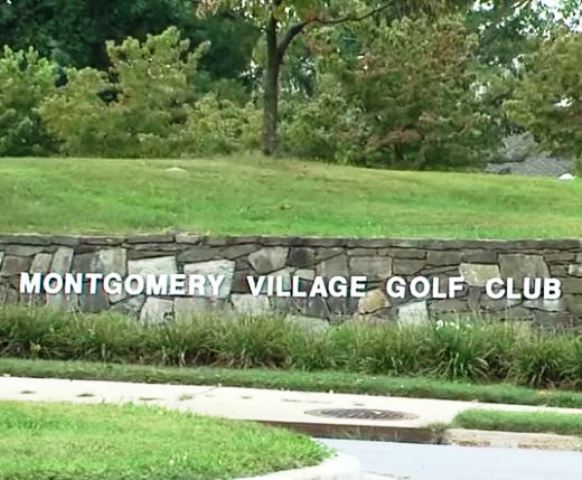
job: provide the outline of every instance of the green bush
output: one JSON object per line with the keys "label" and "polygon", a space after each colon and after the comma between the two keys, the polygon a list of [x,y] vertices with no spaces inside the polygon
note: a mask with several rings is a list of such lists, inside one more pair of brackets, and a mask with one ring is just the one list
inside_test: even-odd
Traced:
{"label": "green bush", "polygon": [[61,153],[73,156],[144,158],[188,156],[215,153],[225,153],[252,147],[253,135],[257,126],[255,109],[250,105],[242,107],[228,101],[218,101],[212,96],[200,96],[194,87],[199,60],[208,46],[202,45],[192,52],[188,41],[182,41],[178,30],[173,27],[158,35],[149,35],[143,43],[130,37],[118,45],[108,41],[107,50],[111,65],[108,72],[87,68],[80,70],[67,70],[68,82],[42,104],[40,111],[49,131],[61,142]]}
{"label": "green bush", "polygon": [[539,331],[523,323],[504,323],[481,320],[447,321],[419,326],[403,327],[393,324],[359,324],[348,322],[316,330],[276,317],[236,317],[226,314],[210,314],[154,326],[143,326],[131,319],[110,314],[91,315],[66,313],[43,309],[4,307],[0,312],[0,356],[62,360],[78,360],[176,366],[219,366],[239,368],[261,367],[308,370],[333,370],[397,376],[425,376],[442,379],[487,382],[505,382],[536,387],[582,388],[582,336],[576,333]]}
{"label": "green bush", "polygon": [[56,66],[48,60],[39,57],[38,53],[32,49],[25,51],[13,51],[6,45],[0,55],[0,156],[46,155],[52,151],[52,142],[41,122],[38,110],[40,103],[56,91]]}
{"label": "green bush", "polygon": [[[426,170],[478,167],[485,153],[499,143],[502,132],[497,97],[507,92],[507,82],[496,70],[479,64],[477,37],[468,31],[464,20],[457,16],[431,18],[404,19],[388,24],[380,23],[372,27],[362,23],[346,24],[337,30],[320,32],[320,46],[326,51],[316,65],[320,92],[308,101],[299,101],[287,106],[287,117],[283,124],[284,145],[293,153],[300,156],[323,157],[339,162],[359,165]],[[337,41],[344,48],[334,49],[327,46],[341,34],[344,41]]]}
{"label": "green bush", "polygon": [[215,94],[207,94],[195,103],[195,105],[187,110],[187,121],[181,133],[182,140],[181,151],[196,155],[207,155],[255,150],[259,148],[261,121],[261,113],[250,102],[242,107],[229,100],[219,100]]}

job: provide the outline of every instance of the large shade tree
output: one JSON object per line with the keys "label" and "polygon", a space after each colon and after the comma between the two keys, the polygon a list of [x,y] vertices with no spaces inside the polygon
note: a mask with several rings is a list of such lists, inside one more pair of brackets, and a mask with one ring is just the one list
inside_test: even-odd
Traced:
{"label": "large shade tree", "polygon": [[350,22],[361,22],[381,15],[396,18],[419,11],[435,11],[446,7],[450,4],[466,4],[466,1],[449,2],[444,0],[260,0],[200,0],[199,11],[203,14],[225,10],[241,13],[247,18],[253,21],[262,32],[266,48],[263,82],[263,130],[262,141],[264,153],[269,155],[276,152],[278,145],[278,131],[279,80],[288,49],[296,38],[312,29],[324,27],[331,27]]}

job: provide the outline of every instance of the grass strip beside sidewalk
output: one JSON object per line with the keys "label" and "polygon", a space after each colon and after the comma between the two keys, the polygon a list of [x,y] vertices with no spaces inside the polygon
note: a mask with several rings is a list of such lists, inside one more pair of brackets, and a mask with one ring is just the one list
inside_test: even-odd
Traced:
{"label": "grass strip beside sidewalk", "polygon": [[453,422],[453,426],[468,429],[507,432],[540,433],[550,433],[568,435],[582,435],[582,414],[570,414],[550,412],[517,412],[471,409],[460,413]]}
{"label": "grass strip beside sidewalk", "polygon": [[329,455],[327,449],[307,438],[282,429],[271,428],[253,423],[212,418],[157,408],[139,406],[85,405],[9,402],[0,402],[0,480],[122,480],[133,478],[143,480],[178,479],[205,480],[243,477],[299,468],[318,464]]}
{"label": "grass strip beside sidewalk", "polygon": [[0,358],[0,375],[42,378],[57,378],[193,385],[216,385],[283,390],[347,393],[472,401],[482,402],[574,408],[582,408],[582,392],[558,390],[538,390],[504,384],[481,385],[422,378],[400,378],[342,372],[310,372],[293,370],[289,371],[269,369],[250,369],[246,370],[204,367],[194,368],[164,367],[72,361],[34,360]]}

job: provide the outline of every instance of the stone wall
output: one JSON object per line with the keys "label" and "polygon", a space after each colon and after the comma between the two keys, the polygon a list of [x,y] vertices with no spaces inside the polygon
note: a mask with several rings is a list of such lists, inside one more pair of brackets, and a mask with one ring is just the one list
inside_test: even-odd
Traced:
{"label": "stone wall", "polygon": [[[545,325],[576,326],[582,323],[582,240],[485,241],[309,238],[239,236],[235,237],[206,237],[182,234],[127,237],[94,237],[11,235],[0,236],[0,303],[31,301],[92,312],[110,310],[134,316],[144,322],[155,322],[210,308],[220,308],[254,314],[276,311],[302,319],[308,318],[324,320],[349,317],[363,319],[377,318],[405,323],[423,321],[452,313],[462,314],[476,312],[507,318],[531,319]],[[124,275],[135,273],[221,273],[227,277],[217,298],[110,296],[99,290],[96,295],[36,295],[34,299],[18,297],[20,272],[93,273],[118,273]],[[246,279],[248,275],[269,275],[283,277],[286,283],[291,276],[301,277],[307,285],[316,275],[326,277],[364,275],[369,278],[365,298],[282,298],[250,295]],[[561,279],[563,295],[558,301],[492,300],[484,293],[485,279],[499,277],[552,277]],[[409,279],[420,275],[442,279],[462,275],[465,279],[463,290],[457,298],[444,300],[407,298],[400,300],[388,299],[383,292],[383,284],[387,278],[398,275]]]}

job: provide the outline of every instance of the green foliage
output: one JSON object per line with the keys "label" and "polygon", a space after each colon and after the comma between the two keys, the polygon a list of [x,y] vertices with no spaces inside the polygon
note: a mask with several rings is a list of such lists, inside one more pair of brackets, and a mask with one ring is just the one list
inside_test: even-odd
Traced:
{"label": "green foliage", "polygon": [[203,97],[191,108],[187,112],[187,119],[182,132],[182,138],[181,149],[186,152],[192,152],[198,155],[208,155],[220,153],[229,153],[247,150],[255,150],[259,148],[259,136],[261,121],[260,112],[250,103],[240,106],[228,100],[219,100],[215,94],[208,94]]}
{"label": "green foliage", "polygon": [[[492,72],[477,67],[477,38],[469,33],[459,17],[442,17],[436,20],[425,18],[399,21],[391,24],[374,26],[359,24],[347,28],[340,35],[355,38],[348,51],[338,52],[330,46],[324,61],[319,64],[320,72],[335,75],[336,83],[331,89],[326,83],[324,96],[302,113],[295,115],[287,131],[300,138],[288,140],[291,146],[302,145],[303,152],[316,150],[324,138],[337,161],[343,155],[352,163],[418,169],[451,167],[474,164],[482,152],[496,140],[499,130],[494,117],[488,110],[488,97],[497,93],[503,82]],[[301,133],[308,131],[310,122],[314,120],[319,129],[313,139],[317,143],[309,147]],[[332,102],[345,104],[343,109],[328,108],[330,97]],[[300,103],[296,109],[306,108]],[[351,152],[345,148],[352,144]],[[342,95],[345,100],[335,99]]]}
{"label": "green foliage", "polygon": [[174,366],[210,366],[244,368],[262,367],[316,371],[329,370],[398,376],[424,376],[441,379],[486,382],[506,382],[534,387],[549,387],[582,389],[579,364],[582,349],[580,334],[557,331],[541,331],[522,323],[503,323],[481,319],[450,320],[419,326],[403,327],[393,324],[358,324],[347,322],[331,326],[326,329],[314,329],[273,316],[254,317],[234,316],[224,313],[210,313],[164,324],[146,327],[130,319],[110,314],[93,315],[81,314],[73,315],[51,310],[4,307],[0,312],[0,356],[26,358],[131,363]]}
{"label": "green foliage", "polygon": [[548,411],[526,412],[474,409],[461,412],[454,418],[453,425],[460,428],[493,431],[543,433],[551,433],[565,435],[582,435],[582,415],[575,413],[547,412]]}
{"label": "green foliage", "polygon": [[43,155],[51,152],[51,141],[43,127],[37,110],[41,102],[56,91],[56,74],[55,65],[45,59],[41,58],[35,50],[21,51],[16,52],[5,46],[0,58],[0,125],[0,156],[9,155],[15,156],[34,155]]}
{"label": "green foliage", "polygon": [[555,153],[580,157],[582,153],[582,101],[580,95],[582,88],[582,75],[580,68],[582,61],[582,34],[565,30],[561,30],[542,44],[540,50],[531,56],[526,63],[523,77],[517,86],[514,98],[506,102],[506,110],[512,120],[533,134],[543,147]]}
{"label": "green foliage", "polygon": [[[149,35],[144,43],[129,37],[120,46],[108,41],[107,48],[111,66],[107,73],[89,68],[68,71],[68,83],[42,105],[41,112],[48,129],[62,142],[61,151],[67,155],[113,157],[167,157],[232,151],[243,137],[246,141],[251,135],[244,125],[235,130],[234,126],[247,115],[251,121],[250,108],[242,109],[229,102],[220,103],[211,99],[200,100],[193,88],[199,59],[207,49],[204,45],[191,52],[189,41],[180,39],[180,32],[172,26],[160,35]],[[204,119],[193,117],[197,115],[209,117]],[[212,137],[204,138],[211,131]]]}
{"label": "green foliage", "polygon": [[[308,371],[293,369],[247,369],[208,367],[170,367],[166,366],[76,361],[68,361],[8,358],[0,358],[0,374],[18,377],[76,379],[186,385],[218,385],[239,387],[322,392],[350,393],[374,395],[474,401],[523,405],[539,405],[572,408],[582,408],[582,393],[569,390],[549,389],[537,390],[505,383],[494,383],[490,384],[432,379],[418,376],[410,377],[355,373],[344,371]],[[321,358],[318,350],[313,356]]]}
{"label": "green foliage", "polygon": [[254,423],[207,417],[165,408],[139,405],[79,405],[59,403],[19,402],[2,401],[0,407],[0,480],[126,480],[132,478],[143,480],[175,479],[206,480],[261,476],[267,473],[317,464],[330,455],[329,450],[310,439],[287,430],[268,427]]}

